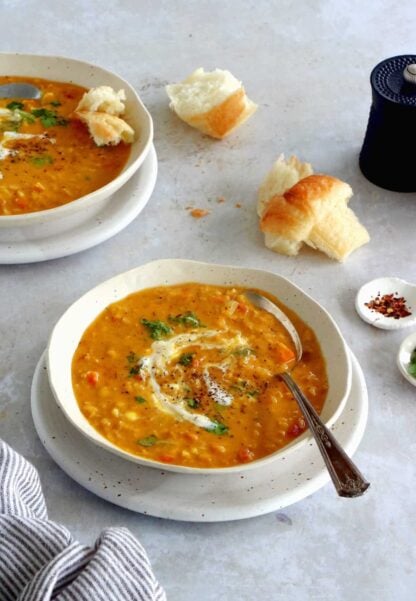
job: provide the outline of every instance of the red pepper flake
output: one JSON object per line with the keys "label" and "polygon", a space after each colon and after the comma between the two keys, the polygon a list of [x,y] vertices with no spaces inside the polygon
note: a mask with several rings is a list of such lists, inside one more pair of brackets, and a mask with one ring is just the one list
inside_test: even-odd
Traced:
{"label": "red pepper flake", "polygon": [[379,292],[375,298],[364,304],[372,311],[377,312],[387,317],[397,319],[409,316],[412,314],[409,307],[407,307],[405,297],[399,297],[397,292],[384,295],[382,297]]}

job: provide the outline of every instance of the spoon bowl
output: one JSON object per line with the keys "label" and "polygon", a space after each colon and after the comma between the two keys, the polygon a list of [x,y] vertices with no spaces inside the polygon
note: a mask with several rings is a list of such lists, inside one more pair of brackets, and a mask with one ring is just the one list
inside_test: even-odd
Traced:
{"label": "spoon bowl", "polygon": [[247,291],[244,296],[255,306],[270,313],[280,322],[290,335],[296,351],[296,360],[290,364],[290,369],[287,365],[278,375],[286,385],[295,399],[315,439],[337,492],[341,496],[350,498],[360,496],[367,490],[370,485],[336,440],[331,432],[322,421],[311,403],[291,376],[291,371],[302,358],[302,344],[296,329],[288,317],[271,301],[262,295],[254,291]]}
{"label": "spoon bowl", "polygon": [[12,83],[8,84],[0,85],[0,98],[4,98],[31,99],[36,99],[40,98],[41,94],[40,90],[35,86],[31,84],[25,83]]}
{"label": "spoon bowl", "polygon": [[274,315],[285,328],[291,337],[295,347],[296,357],[296,364],[301,360],[303,352],[302,344],[300,338],[296,329],[285,313],[274,303],[262,295],[252,290],[245,291],[246,298],[254,305]]}

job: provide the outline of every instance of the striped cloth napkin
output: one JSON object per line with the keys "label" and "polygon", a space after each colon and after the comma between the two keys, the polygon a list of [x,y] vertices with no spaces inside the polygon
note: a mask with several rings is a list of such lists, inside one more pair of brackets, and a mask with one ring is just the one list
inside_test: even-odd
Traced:
{"label": "striped cloth napkin", "polygon": [[46,506],[37,472],[31,464],[0,439],[0,601],[95,601],[166,601],[166,595],[153,574],[149,560],[142,546],[126,528],[109,528],[104,530],[92,549],[75,541],[65,527],[48,520]]}

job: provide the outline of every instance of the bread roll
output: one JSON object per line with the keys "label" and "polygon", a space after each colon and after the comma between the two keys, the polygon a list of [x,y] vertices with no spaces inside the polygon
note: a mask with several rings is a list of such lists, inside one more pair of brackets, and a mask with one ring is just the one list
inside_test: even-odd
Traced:
{"label": "bread roll", "polygon": [[307,163],[301,163],[295,156],[286,161],[281,155],[259,189],[258,202],[258,210],[260,217],[260,227],[265,235],[265,243],[267,247],[277,252],[288,255],[296,255],[304,243],[325,253],[330,257],[343,262],[350,253],[370,240],[367,230],[363,227],[347,204],[352,195],[352,189],[348,184],[336,178],[325,175],[313,175],[311,166]]}
{"label": "bread roll", "polygon": [[199,68],[181,83],[166,86],[166,90],[170,100],[170,108],[184,121],[193,127],[214,138],[222,139],[251,116],[258,106],[247,98],[242,84],[228,71],[217,69],[211,72],[205,72],[203,68]]}

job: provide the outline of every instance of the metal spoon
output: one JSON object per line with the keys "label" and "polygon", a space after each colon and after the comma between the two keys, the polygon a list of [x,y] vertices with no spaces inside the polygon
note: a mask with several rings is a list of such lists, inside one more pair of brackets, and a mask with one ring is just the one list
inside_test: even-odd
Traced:
{"label": "metal spoon", "polygon": [[[315,439],[338,494],[344,497],[356,497],[362,495],[370,485],[336,440],[328,428],[324,425],[315,409],[293,379],[288,369],[278,375],[288,387],[298,404],[309,427]],[[296,330],[289,318],[272,302],[268,299],[254,291],[246,291],[245,296],[252,304],[272,314],[285,327],[292,339],[296,350],[296,361],[292,368],[299,362],[302,356],[302,343]]]}
{"label": "metal spoon", "polygon": [[41,94],[40,90],[35,86],[31,84],[25,83],[12,83],[8,84],[0,85],[0,98],[7,98],[30,99],[35,99],[40,98]]}

